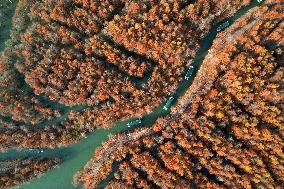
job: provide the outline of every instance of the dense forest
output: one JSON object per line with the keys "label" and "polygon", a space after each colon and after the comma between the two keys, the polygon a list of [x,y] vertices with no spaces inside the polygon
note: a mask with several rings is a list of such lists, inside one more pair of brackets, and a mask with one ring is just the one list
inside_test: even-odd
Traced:
{"label": "dense forest", "polygon": [[40,176],[45,172],[53,168],[58,164],[62,161],[61,160],[57,158],[50,159],[38,158],[17,158],[19,159],[7,160],[0,160],[0,189],[4,189],[21,184],[21,183],[30,181],[32,179]]}
{"label": "dense forest", "polygon": [[[17,65],[17,69],[24,75],[27,82],[34,90],[36,94],[44,94],[51,99],[67,105],[88,105],[87,109],[82,112],[72,112],[71,117],[75,119],[79,126],[92,129],[98,127],[109,127],[119,120],[142,115],[150,112],[161,104],[168,95],[172,94],[177,87],[185,71],[185,67],[190,64],[190,60],[194,57],[200,41],[209,30],[211,25],[220,21],[236,12],[240,7],[247,5],[250,1],[239,1],[227,7],[227,1],[213,1],[209,3],[205,1],[199,1],[193,4],[182,1],[175,1],[168,3],[161,1],[124,1],[118,0],[98,2],[90,1],[52,1],[36,2],[31,5],[30,15],[31,25],[22,36],[18,52],[24,59],[23,63]],[[93,14],[86,14],[91,10]]]}
{"label": "dense forest", "polygon": [[[44,1],[22,0],[18,3],[13,20],[14,27],[11,32],[11,39],[7,41],[7,47],[1,54],[0,68],[2,72],[0,81],[1,99],[0,103],[1,121],[5,127],[1,128],[0,138],[1,142],[0,147],[3,151],[10,147],[52,147],[74,143],[98,127],[109,127],[118,121],[152,112],[154,108],[160,106],[168,96],[174,93],[186,70],[186,66],[190,65],[201,40],[210,30],[211,26],[232,15],[243,6],[248,5],[250,1],[237,1],[229,4],[225,1],[208,1],[185,2],[180,0],[167,2],[161,1],[124,1],[120,0],[104,1],[81,1],[77,0],[63,1]],[[92,14],[86,14],[91,10]]]}
{"label": "dense forest", "polygon": [[[218,33],[192,84],[166,115],[157,119],[152,126],[135,129],[111,137],[95,151],[93,157],[87,164],[74,178],[74,183],[83,185],[85,189],[99,188],[103,185],[107,188],[182,188],[284,188],[284,118],[283,114],[284,62],[283,52],[284,48],[284,6],[282,0],[267,0],[258,4],[256,0],[238,0],[234,1],[222,0],[100,0],[8,0],[0,6],[0,152],[5,152],[10,149],[36,150],[66,146],[74,143],[94,132],[98,128],[108,129],[118,122],[152,113],[164,104],[168,97],[173,96],[182,82],[189,66],[194,65],[194,61],[204,39],[218,25],[229,19],[239,11],[253,3],[258,5],[223,31]],[[40,153],[35,156],[4,159],[0,158],[0,188],[7,188],[27,182],[62,163],[63,159],[55,157],[45,157]],[[13,19],[2,20],[12,14],[15,9]]]}
{"label": "dense forest", "polygon": [[[138,129],[131,133],[123,133],[112,137],[100,148],[95,153],[93,158],[75,178],[75,183],[83,184],[85,188],[95,188],[108,179],[107,188],[225,188],[284,188],[284,153],[283,102],[284,96],[283,89],[284,79],[283,75],[284,25],[284,6],[281,0],[268,0],[261,6],[254,8],[223,32],[219,33],[207,55],[192,85],[178,102],[169,115],[158,119],[152,127]],[[118,36],[115,40],[122,41],[127,45],[127,37],[120,40]]]}

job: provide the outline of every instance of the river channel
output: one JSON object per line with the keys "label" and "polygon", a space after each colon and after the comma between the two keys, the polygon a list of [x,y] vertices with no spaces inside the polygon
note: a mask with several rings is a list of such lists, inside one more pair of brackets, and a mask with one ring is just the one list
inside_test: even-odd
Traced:
{"label": "river channel", "polygon": [[[81,169],[91,158],[96,148],[106,141],[109,135],[113,135],[122,132],[130,131],[136,128],[141,127],[151,126],[159,116],[164,116],[170,112],[163,110],[164,103],[162,106],[156,109],[151,113],[142,117],[142,123],[138,126],[129,128],[125,125],[136,118],[121,122],[118,123],[110,129],[98,129],[92,134],[83,139],[78,143],[65,147],[53,149],[47,149],[42,153],[39,154],[28,149],[19,151],[13,150],[0,154],[0,158],[3,159],[27,156],[59,157],[63,158],[63,163],[56,168],[51,170],[42,176],[20,186],[14,188],[27,189],[75,189],[76,187],[72,185],[72,180],[75,173]],[[250,9],[258,5],[257,0],[254,0],[250,5],[245,7],[240,10],[233,16],[213,26],[209,33],[202,41],[199,49],[192,65],[193,69],[191,76],[188,80],[183,80],[173,96],[175,100],[173,101],[172,105],[174,105],[178,98],[184,94],[186,90],[192,83],[200,67],[203,60],[211,46],[214,39],[215,39],[217,32],[217,27],[222,23],[228,20],[230,24],[243,15]]]}

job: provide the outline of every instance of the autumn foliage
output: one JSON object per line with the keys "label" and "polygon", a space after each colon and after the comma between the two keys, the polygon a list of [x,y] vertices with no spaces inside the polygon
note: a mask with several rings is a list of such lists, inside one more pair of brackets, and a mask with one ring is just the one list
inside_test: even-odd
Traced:
{"label": "autumn foliage", "polygon": [[39,177],[40,176],[45,172],[49,170],[54,167],[61,162],[61,160],[57,158],[50,159],[42,158],[16,158],[18,159],[8,160],[0,160],[0,188],[3,189],[11,188],[12,187],[20,184],[24,182],[28,182],[29,181],[35,177]]}
{"label": "autumn foliage", "polygon": [[[179,101],[171,114],[157,120],[151,128],[137,130],[132,133],[118,135],[113,137],[94,154],[101,155],[101,160],[105,157],[105,162],[114,160],[114,176],[105,188],[224,188],[283,188],[284,179],[283,102],[283,50],[284,41],[283,34],[284,24],[283,3],[279,1],[267,1],[262,6],[251,9],[244,17],[239,19],[229,28],[217,36],[193,84]],[[84,184],[85,188],[93,188],[98,186],[107,176],[106,172],[102,171],[105,166],[99,166],[99,159],[96,155],[76,178],[76,181]],[[127,136],[129,139],[114,149],[107,148],[112,141],[118,141]],[[103,177],[97,178],[93,175],[104,173]],[[105,156],[106,152],[113,155]]]}
{"label": "autumn foliage", "polygon": [[72,119],[82,127],[93,129],[97,127],[109,127],[117,121],[131,117],[139,116],[150,112],[161,104],[167,97],[175,91],[184,74],[190,59],[193,59],[202,37],[206,35],[212,25],[231,15],[242,6],[247,5],[250,1],[240,1],[228,7],[224,1],[213,1],[209,4],[205,1],[199,1],[193,4],[179,0],[171,2],[157,1],[124,1],[120,0],[100,1],[50,1],[36,1],[31,3],[29,17],[31,24],[21,36],[21,41],[18,47],[19,55],[25,60],[16,64],[17,68],[24,76],[26,81],[34,90],[36,94],[43,94],[50,98],[68,106],[81,105],[89,106],[82,112],[72,112]]}
{"label": "autumn foliage", "polygon": [[[202,40],[212,29],[214,25],[223,21],[251,2],[251,0],[230,1],[226,0],[199,0],[195,1],[173,0],[107,0],[103,1],[85,0],[20,0],[16,8],[10,38],[0,56],[0,152],[12,148],[52,148],[76,142],[99,127],[108,128],[118,121],[151,113],[156,108],[160,106],[168,96],[173,95],[181,82],[188,66],[192,64]],[[283,88],[283,40],[283,2],[279,0],[268,0],[252,10],[223,32],[219,33],[207,55],[192,85],[178,101],[170,115],[158,119],[152,127],[139,129],[131,133],[123,133],[110,138],[104,145],[97,150],[93,158],[82,171],[77,174],[74,181],[89,189],[98,187],[109,178],[106,188],[240,188],[283,188],[284,169]],[[57,164],[58,160],[18,159],[1,162],[0,171],[0,186],[9,187],[27,181]],[[114,170],[113,176],[109,175]]]}
{"label": "autumn foliage", "polygon": [[21,0],[17,5],[13,19],[13,28],[5,50],[1,54],[0,68],[1,72],[0,85],[0,108],[2,128],[0,134],[0,150],[5,150],[11,147],[54,147],[74,143],[98,127],[108,128],[118,121],[150,113],[155,108],[162,104],[167,97],[175,92],[188,66],[195,55],[201,40],[209,31],[214,24],[232,15],[243,6],[247,5],[250,1],[238,1],[228,5],[226,0],[207,2],[208,1],[185,2],[180,0],[174,1],[140,1],[118,0],[99,1],[61,0],[57,1],[49,0],[45,1]]}

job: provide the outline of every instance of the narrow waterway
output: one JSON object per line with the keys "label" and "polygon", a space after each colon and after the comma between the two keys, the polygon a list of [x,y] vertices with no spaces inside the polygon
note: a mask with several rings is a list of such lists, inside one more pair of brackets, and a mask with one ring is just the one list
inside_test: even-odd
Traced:
{"label": "narrow waterway", "polygon": [[[120,132],[128,131],[141,126],[151,126],[158,117],[168,114],[170,112],[163,110],[163,105],[153,111],[153,113],[147,115],[142,118],[142,124],[134,127],[128,128],[126,124],[135,119],[128,120],[124,122],[121,122],[111,128],[106,130],[98,129],[92,134],[85,139],[81,140],[79,143],[71,145],[68,147],[52,149],[48,149],[41,153],[35,153],[28,150],[18,151],[12,150],[0,155],[1,159],[25,156],[63,157],[64,162],[59,167],[50,171],[41,177],[33,180],[29,183],[24,184],[15,188],[28,189],[70,189],[75,188],[72,184],[72,179],[75,173],[81,169],[91,158],[96,148],[100,146],[107,139],[110,134],[116,134]],[[198,51],[196,57],[193,62],[193,72],[190,79],[182,81],[176,92],[173,96],[175,99],[172,105],[174,105],[177,99],[184,94],[187,88],[191,85],[202,62],[212,44],[217,34],[216,28],[221,24],[219,23],[214,26],[206,37],[201,41],[201,47]],[[256,0],[253,3],[237,12],[234,16],[227,19],[231,24],[237,19],[247,12],[250,9],[258,5]],[[106,183],[105,181],[100,188],[102,188]],[[225,20],[220,23],[222,23],[227,20]]]}

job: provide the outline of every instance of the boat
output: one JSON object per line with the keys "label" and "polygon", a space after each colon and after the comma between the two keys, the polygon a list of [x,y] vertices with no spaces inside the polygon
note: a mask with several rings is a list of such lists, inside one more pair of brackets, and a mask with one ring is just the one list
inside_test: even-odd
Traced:
{"label": "boat", "polygon": [[171,96],[171,98],[170,96],[163,108],[164,110],[168,110],[172,104],[174,100],[174,97]]}
{"label": "boat", "polygon": [[29,148],[28,150],[35,153],[43,153],[44,151],[44,149],[33,148]]}
{"label": "boat", "polygon": [[139,118],[135,120],[128,123],[127,122],[127,127],[137,126],[138,125],[142,123],[142,122],[141,118]]}
{"label": "boat", "polygon": [[194,67],[193,66],[189,66],[188,70],[185,76],[185,79],[188,80],[190,79],[194,70]]}
{"label": "boat", "polygon": [[219,32],[224,29],[228,27],[230,25],[229,21],[227,21],[218,26],[217,31],[218,32]]}
{"label": "boat", "polygon": [[258,3],[260,3],[264,0],[257,0]]}

